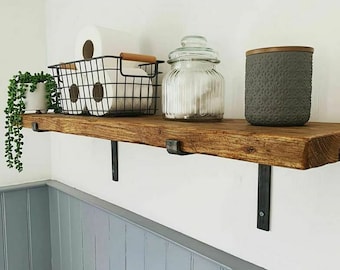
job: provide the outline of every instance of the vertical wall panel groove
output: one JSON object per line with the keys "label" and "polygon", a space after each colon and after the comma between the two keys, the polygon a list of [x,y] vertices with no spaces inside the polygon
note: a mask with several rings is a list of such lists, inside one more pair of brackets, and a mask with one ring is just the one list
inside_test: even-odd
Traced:
{"label": "vertical wall panel groove", "polygon": [[145,236],[145,269],[150,270],[166,270],[166,263],[167,241],[150,233],[146,233]]}
{"label": "vertical wall panel groove", "polygon": [[72,241],[71,218],[71,207],[70,196],[67,195],[68,201],[68,227],[69,235],[69,239],[70,255],[70,270],[73,270],[73,256]]}
{"label": "vertical wall panel groove", "polygon": [[127,256],[126,267],[127,270],[142,270],[144,269],[145,261],[145,255],[144,257],[145,252],[144,233],[145,231],[138,227],[131,224],[127,224],[126,239]]}
{"label": "vertical wall panel groove", "polygon": [[97,270],[97,248],[96,241],[97,243],[96,238],[96,233],[94,236],[94,270]]}
{"label": "vertical wall panel groove", "polygon": [[64,260],[63,256],[62,255],[62,243],[61,238],[62,240],[61,229],[61,224],[60,207],[60,191],[57,190],[57,209],[58,222],[57,226],[58,230],[58,236],[60,260],[60,270],[62,270],[64,266],[63,262]]}
{"label": "vertical wall panel groove", "polygon": [[51,248],[51,260],[52,270],[62,270],[61,264],[61,260],[60,255],[61,257],[60,248],[61,250],[60,241],[59,218],[58,207],[58,193],[57,189],[49,188],[49,198],[50,220],[50,226]]}
{"label": "vertical wall panel groove", "polygon": [[33,270],[32,259],[32,238],[31,225],[31,221],[30,204],[30,191],[28,188],[26,191],[26,199],[27,199],[26,203],[27,207],[26,206],[27,214],[27,227],[28,245],[28,254],[29,266],[29,270]]}
{"label": "vertical wall panel groove", "polygon": [[4,242],[3,237],[4,239],[3,225],[2,204],[2,194],[0,191],[0,270],[4,270],[5,268],[4,250]]}
{"label": "vertical wall panel groove", "polygon": [[109,244],[110,270],[121,269],[126,269],[126,260],[127,262],[126,253],[127,253],[126,246],[126,225],[123,221],[118,219],[111,215],[109,217],[109,238],[110,240]]}
{"label": "vertical wall panel groove", "polygon": [[95,270],[95,224],[94,220],[95,214],[95,208],[87,203],[83,203],[82,206],[82,213],[83,235],[83,241],[84,263],[84,270]]}
{"label": "vertical wall panel groove", "polygon": [[80,209],[81,213],[80,211],[81,223],[81,248],[82,264],[82,270],[85,270],[85,263],[84,252],[85,254],[84,247],[84,218],[82,212],[83,214],[83,204],[80,204]]}
{"label": "vertical wall panel groove", "polygon": [[48,191],[47,187],[38,187],[29,189],[29,203],[30,225],[31,252],[31,264],[33,270],[42,270],[51,269],[51,254],[50,227],[49,204],[49,200]]}
{"label": "vertical wall panel groove", "polygon": [[95,252],[96,256],[95,255],[96,261],[96,270],[108,270],[110,266],[109,263],[109,242],[109,214],[104,211],[97,209],[95,213],[95,229],[96,240],[95,242],[96,248]]}
{"label": "vertical wall panel groove", "polygon": [[72,255],[70,239],[71,237],[70,232],[70,228],[69,223],[70,225],[69,214],[69,196],[62,192],[59,192],[58,195],[59,201],[58,199],[59,207],[59,224],[60,232],[61,254],[61,264],[63,269],[66,269],[71,270],[72,264],[71,260]]}
{"label": "vertical wall panel groove", "polygon": [[85,251],[84,247],[85,243],[84,234],[84,215],[83,217],[84,206],[82,203],[80,208],[81,210],[80,217],[81,215],[81,247],[82,263],[82,270],[85,270]]}
{"label": "vertical wall panel groove", "polygon": [[1,214],[1,226],[0,224],[1,229],[0,233],[1,235],[1,239],[0,239],[2,244],[1,245],[0,252],[1,250],[1,266],[4,267],[0,269],[8,270],[8,262],[7,243],[6,223],[5,204],[4,193],[1,193],[0,196],[0,202],[1,210],[0,208]]}
{"label": "vertical wall panel groove", "polygon": [[146,270],[146,234],[147,232],[145,230],[141,229],[142,231],[143,236],[142,240],[143,250],[143,269]]}
{"label": "vertical wall panel groove", "polygon": [[70,232],[71,237],[70,237],[72,256],[72,269],[74,270],[83,269],[83,249],[82,238],[81,209],[81,205],[80,201],[70,197],[70,224],[71,234]]}
{"label": "vertical wall panel groove", "polygon": [[124,223],[124,269],[127,270],[127,225],[128,224]]}
{"label": "vertical wall panel groove", "polygon": [[167,270],[175,270],[179,269],[184,270],[190,270],[191,266],[191,252],[172,243],[169,243],[167,251]]}
{"label": "vertical wall panel groove", "polygon": [[169,241],[166,241],[165,254],[165,270],[168,270],[168,253],[169,245]]}
{"label": "vertical wall panel groove", "polygon": [[204,258],[196,254],[193,255],[194,270],[220,270],[220,266],[207,259]]}
{"label": "vertical wall panel groove", "polygon": [[193,270],[194,270],[194,259],[192,251],[190,254],[190,269]]}

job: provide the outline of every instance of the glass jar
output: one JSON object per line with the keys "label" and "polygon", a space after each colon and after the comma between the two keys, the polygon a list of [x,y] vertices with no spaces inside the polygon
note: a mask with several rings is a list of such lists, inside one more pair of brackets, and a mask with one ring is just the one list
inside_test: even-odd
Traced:
{"label": "glass jar", "polygon": [[224,111],[224,79],[222,75],[215,70],[215,65],[220,62],[215,51],[207,47],[207,40],[201,36],[187,36],[182,39],[182,47],[177,49],[170,53],[168,63],[171,64],[171,70],[164,76],[162,84],[163,91],[162,98],[162,106],[163,114],[166,119],[197,121],[222,120]]}

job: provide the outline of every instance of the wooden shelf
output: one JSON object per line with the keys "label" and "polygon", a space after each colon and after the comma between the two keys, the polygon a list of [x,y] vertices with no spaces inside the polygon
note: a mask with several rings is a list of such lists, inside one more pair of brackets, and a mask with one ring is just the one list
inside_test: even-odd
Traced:
{"label": "wooden shelf", "polygon": [[258,193],[257,228],[262,230],[269,231],[270,227],[271,165],[300,169],[308,169],[339,161],[340,157],[340,123],[310,123],[300,127],[262,127],[249,125],[246,120],[234,119],[225,119],[221,122],[199,123],[171,121],[165,120],[158,116],[136,117],[115,117],[117,118],[64,115],[60,114],[24,114],[23,119],[23,126],[38,131],[50,131],[87,136],[111,140],[112,156],[112,166],[113,180],[118,182],[118,168],[117,141],[145,144],[158,147],[166,147],[169,141],[176,146],[180,145],[181,149],[166,148],[171,153],[174,149],[177,154],[190,153],[199,153],[259,163],[258,178]]}
{"label": "wooden shelf", "polygon": [[253,162],[261,164],[279,166],[300,169],[312,168],[339,161],[340,137],[340,123],[316,123],[311,122],[301,127],[262,127],[249,125],[245,120],[233,119],[225,119],[221,122],[199,123],[171,121],[165,120],[158,116],[128,117],[111,118],[105,117],[75,116],[56,114],[24,114],[23,119],[23,125],[27,128],[32,128],[32,123],[38,123],[38,128],[42,130],[87,136],[117,141],[137,143],[160,147],[166,147],[166,140],[171,139],[181,142],[182,151],[190,153],[198,153]]}

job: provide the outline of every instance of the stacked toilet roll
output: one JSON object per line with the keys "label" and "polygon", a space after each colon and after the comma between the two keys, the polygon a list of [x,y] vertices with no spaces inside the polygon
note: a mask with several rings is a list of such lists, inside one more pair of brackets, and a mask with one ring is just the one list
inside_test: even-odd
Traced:
{"label": "stacked toilet roll", "polygon": [[127,51],[139,53],[138,43],[135,37],[129,34],[124,32],[106,28],[94,26],[84,27],[78,34],[75,43],[75,58],[83,61],[77,63],[79,70],[75,71],[67,70],[64,78],[70,89],[64,89],[61,93],[61,105],[64,112],[74,114],[79,114],[86,111],[93,115],[99,116],[104,115],[109,113],[140,112],[147,110],[151,104],[150,99],[153,95],[152,84],[146,72],[137,67],[136,62],[130,61],[122,61],[122,68],[116,69],[119,64],[117,58],[109,57],[101,58],[99,61],[93,58],[103,56],[117,56],[123,51]]}
{"label": "stacked toilet roll", "polygon": [[146,111],[150,104],[150,98],[153,93],[151,82],[147,76],[146,72],[138,68],[123,68],[122,72],[124,76],[118,71],[107,71],[99,72],[94,76],[90,78],[91,82],[89,83],[94,87],[89,91],[85,91],[85,95],[87,103],[87,108],[91,115],[101,116],[110,113],[122,113],[120,114]]}
{"label": "stacked toilet roll", "polygon": [[69,86],[61,88],[60,97],[60,102],[64,113],[73,114],[80,114],[86,111],[86,106],[85,97],[81,74],[79,74],[73,69],[65,69],[60,76],[60,80],[64,84],[62,85]]}

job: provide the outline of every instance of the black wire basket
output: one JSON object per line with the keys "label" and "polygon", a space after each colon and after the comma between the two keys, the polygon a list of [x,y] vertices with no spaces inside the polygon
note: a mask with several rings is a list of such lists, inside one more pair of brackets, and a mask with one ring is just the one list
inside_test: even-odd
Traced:
{"label": "black wire basket", "polygon": [[95,57],[88,60],[81,60],[49,66],[57,83],[58,104],[63,114],[76,114],[100,116],[125,116],[152,115],[156,113],[159,106],[160,92],[161,85],[159,81],[159,64],[164,62],[148,56],[128,54],[130,58],[125,56],[125,53],[120,56],[107,56]]}

